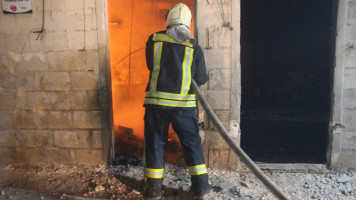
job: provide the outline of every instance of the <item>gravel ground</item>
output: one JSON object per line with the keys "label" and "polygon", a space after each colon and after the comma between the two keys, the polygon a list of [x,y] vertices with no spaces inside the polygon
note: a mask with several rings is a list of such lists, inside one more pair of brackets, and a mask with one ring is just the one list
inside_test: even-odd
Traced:
{"label": "gravel ground", "polygon": [[[142,166],[136,163],[133,165],[125,163],[114,167],[99,166],[91,167],[72,167],[68,166],[52,167],[24,168],[5,166],[0,166],[0,200],[15,199],[59,199],[88,200],[93,198],[110,199],[144,199],[140,192],[141,188],[141,182],[143,175],[143,170]],[[356,200],[356,171],[349,170],[349,171],[338,172],[328,171],[324,173],[288,172],[282,170],[264,171],[281,189],[293,199],[308,200],[308,199],[329,200]],[[236,199],[245,200],[271,200],[276,199],[252,173],[239,173],[209,169],[208,171],[214,190],[208,195],[207,199],[230,200]],[[188,170],[183,167],[167,164],[166,166],[164,184],[164,197],[161,199],[191,199],[190,193],[186,192],[190,189],[190,182]]]}

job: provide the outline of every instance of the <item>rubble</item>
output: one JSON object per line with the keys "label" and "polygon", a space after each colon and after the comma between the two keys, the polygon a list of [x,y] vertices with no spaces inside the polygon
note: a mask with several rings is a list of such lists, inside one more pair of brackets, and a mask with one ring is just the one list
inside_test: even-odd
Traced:
{"label": "rubble", "polygon": [[[143,168],[142,164],[136,165],[132,165],[128,163],[141,163],[138,161],[131,161],[120,165],[108,167],[103,165],[92,167],[74,167],[68,166],[31,168],[7,166],[0,166],[0,200],[15,199],[20,199],[25,195],[31,195],[39,199],[62,199],[66,200],[75,199],[80,199],[84,200],[93,199],[145,199],[141,193],[143,173]],[[283,170],[277,170],[273,171],[265,171],[268,176],[292,199],[298,199],[302,200],[315,199],[325,200],[334,199],[352,200],[356,199],[356,171],[339,172],[329,171],[322,173],[294,172],[290,172]],[[228,200],[232,199],[247,200],[272,200],[276,199],[270,191],[251,173],[239,173],[212,169],[208,169],[210,180],[213,186],[213,191],[208,195],[207,199]],[[161,199],[189,199],[190,177],[188,170],[184,167],[170,164],[166,164],[165,170],[164,189],[164,197]]]}

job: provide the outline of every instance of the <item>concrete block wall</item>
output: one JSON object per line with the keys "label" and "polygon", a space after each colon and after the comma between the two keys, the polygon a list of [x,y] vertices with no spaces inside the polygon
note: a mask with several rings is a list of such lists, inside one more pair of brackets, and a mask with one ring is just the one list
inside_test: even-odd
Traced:
{"label": "concrete block wall", "polygon": [[64,164],[92,165],[106,163],[108,156],[108,148],[110,135],[109,114],[108,77],[106,59],[107,40],[105,0],[54,0],[46,1],[44,6],[45,14],[44,32],[37,41],[38,33],[33,32],[40,30],[42,21],[42,0],[32,0],[33,14],[7,15],[0,13],[0,131],[0,164],[20,164],[31,165]]}
{"label": "concrete block wall", "polygon": [[[197,0],[197,18],[198,42],[203,48],[208,72],[210,79],[208,83],[201,88],[209,103],[237,143],[239,143],[240,133],[239,126],[240,88],[240,69],[239,56],[240,46],[239,37],[240,2],[233,0],[222,1],[221,4],[217,1],[203,0]],[[203,107],[199,107],[200,121],[204,122],[205,128],[201,131],[201,135],[204,141],[203,145],[205,152],[206,163],[209,167],[230,170],[237,170],[239,166],[239,161],[237,157],[221,137],[214,124],[210,121],[203,111]],[[221,18],[220,10],[224,8],[225,18]]]}
{"label": "concrete block wall", "polygon": [[337,168],[351,168],[356,169],[356,61],[356,0],[344,0],[339,1],[337,25],[336,50],[336,61],[334,81],[334,92],[333,111],[329,150],[330,160],[330,167]]}

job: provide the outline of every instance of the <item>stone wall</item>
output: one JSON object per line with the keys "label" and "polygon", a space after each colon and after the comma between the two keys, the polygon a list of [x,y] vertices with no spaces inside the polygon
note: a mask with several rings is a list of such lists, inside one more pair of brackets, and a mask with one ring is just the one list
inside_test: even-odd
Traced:
{"label": "stone wall", "polygon": [[105,0],[54,0],[46,1],[44,6],[45,12],[44,33],[39,36],[35,31],[41,30],[42,16],[42,0],[32,0],[33,14],[0,14],[0,136],[0,164],[22,164],[33,165],[56,164],[83,164],[87,165],[105,163],[108,157],[108,149],[110,134],[107,77],[106,50],[106,33]]}
{"label": "stone wall", "polygon": [[[239,22],[240,16],[240,2],[233,0],[222,1],[224,4],[218,4],[218,1],[198,0],[196,13],[197,17],[196,29],[198,32],[198,41],[204,51],[207,69],[210,79],[208,83],[201,88],[209,103],[237,143],[239,143],[240,133],[239,127],[240,93],[240,44],[239,40],[240,36],[240,26]],[[205,125],[204,130],[201,131],[201,135],[204,141],[203,146],[205,149],[205,156],[207,165],[212,168],[216,168],[232,170],[237,170],[239,162],[238,158],[225,142],[222,138],[212,122],[208,120],[208,118],[203,111],[201,106],[199,110],[200,115],[200,119]],[[221,18],[221,10],[224,10],[225,17]]]}
{"label": "stone wall", "polygon": [[329,156],[330,162],[330,166],[334,168],[352,168],[356,169],[356,48],[356,0],[340,0],[338,9],[337,24],[336,51],[336,61],[334,81],[334,90],[333,113],[331,127]]}

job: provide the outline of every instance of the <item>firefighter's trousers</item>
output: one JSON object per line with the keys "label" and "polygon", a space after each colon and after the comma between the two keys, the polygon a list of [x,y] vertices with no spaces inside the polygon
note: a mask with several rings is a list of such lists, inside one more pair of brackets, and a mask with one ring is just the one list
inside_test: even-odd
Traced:
{"label": "firefighter's trousers", "polygon": [[169,124],[171,123],[174,130],[178,136],[183,149],[184,158],[189,170],[191,176],[192,188],[191,188],[194,193],[199,196],[205,193],[208,183],[208,176],[203,154],[200,135],[199,137],[199,127],[197,117],[195,110],[164,109],[152,107],[147,107],[145,113],[145,125],[144,158],[144,165],[145,183],[150,190],[161,190],[164,172],[164,146],[168,138],[168,132]]}

